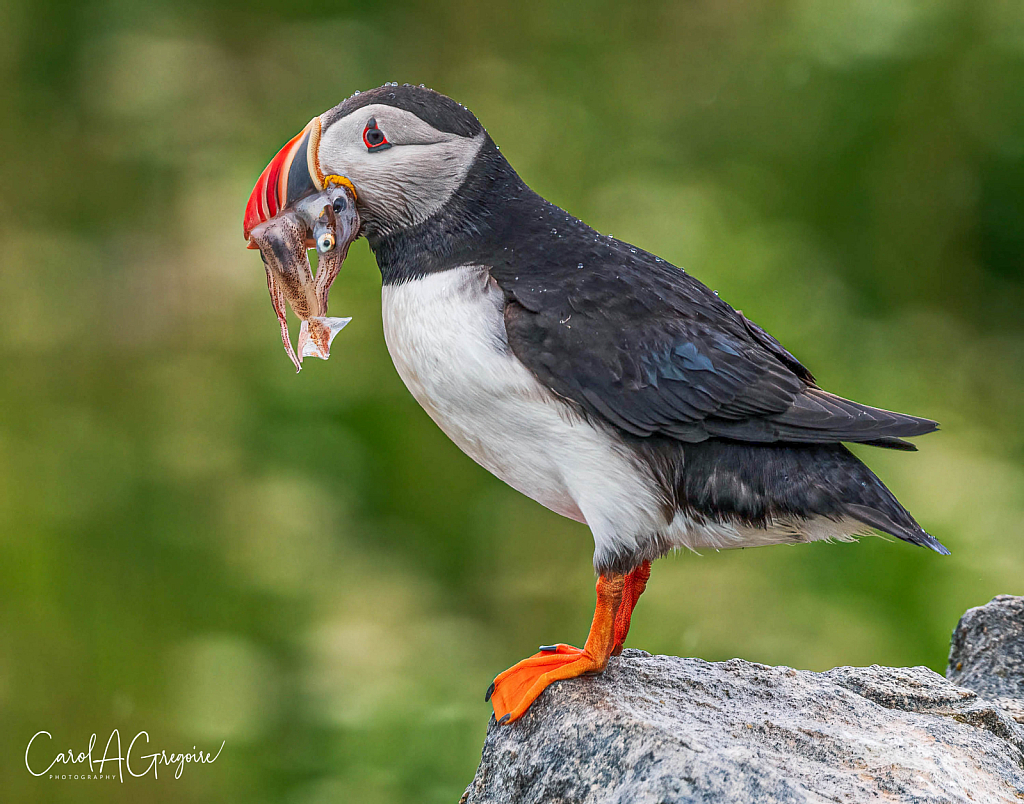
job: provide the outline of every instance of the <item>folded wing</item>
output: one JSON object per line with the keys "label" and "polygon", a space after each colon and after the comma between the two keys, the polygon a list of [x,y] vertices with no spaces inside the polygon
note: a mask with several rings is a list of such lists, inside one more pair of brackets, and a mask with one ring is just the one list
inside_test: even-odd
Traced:
{"label": "folded wing", "polygon": [[557,274],[555,282],[540,287],[525,271],[495,277],[507,295],[505,320],[510,349],[543,383],[587,412],[635,436],[666,435],[689,443],[717,437],[749,442],[833,443],[847,441],[906,449],[914,447],[899,439],[925,434],[938,428],[931,420],[866,406],[819,389],[809,371],[773,338],[686,273],[645,253],[630,252],[621,258],[630,263],[628,271]]}

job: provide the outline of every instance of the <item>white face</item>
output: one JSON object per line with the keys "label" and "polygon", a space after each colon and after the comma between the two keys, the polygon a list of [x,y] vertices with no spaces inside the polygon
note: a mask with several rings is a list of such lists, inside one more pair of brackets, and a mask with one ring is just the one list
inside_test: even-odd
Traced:
{"label": "white face", "polygon": [[[392,231],[420,223],[441,207],[462,183],[486,136],[484,132],[470,138],[437,130],[412,113],[389,105],[373,104],[358,109],[333,123],[322,134],[317,155],[321,173],[342,175],[354,184],[360,209],[375,221],[382,232]],[[377,128],[390,147],[369,147],[363,136],[370,121],[375,121]],[[367,134],[371,143],[381,140],[377,134]]]}

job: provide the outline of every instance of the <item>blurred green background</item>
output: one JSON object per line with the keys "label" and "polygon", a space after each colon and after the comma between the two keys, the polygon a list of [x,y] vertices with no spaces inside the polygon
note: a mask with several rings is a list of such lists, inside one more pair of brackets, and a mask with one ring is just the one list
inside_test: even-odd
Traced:
{"label": "blurred green background", "polygon": [[[0,725],[3,801],[455,802],[473,774],[490,710],[482,695],[493,675],[547,642],[583,640],[593,609],[590,533],[512,491],[462,455],[416,405],[397,378],[381,338],[378,271],[364,242],[355,245],[332,294],[332,312],[354,316],[327,363],[312,362],[296,377],[282,350],[258,254],[243,247],[240,217],[253,182],[278,147],[310,119],[352,93],[389,81],[425,83],[469,105],[531,187],[593,225],[682,265],[783,341],[831,390],[864,402],[937,418],[944,427],[912,454],[857,450],[954,555],[949,558],[883,539],[670,557],[657,564],[629,643],[656,652],[824,669],[840,664],[924,664],[943,671],[949,635],[963,609],[1024,587],[1024,4],[1010,0],[793,0],[786,2],[409,3],[47,2],[0,3]],[[22,760],[29,737],[46,728],[54,750],[83,750],[94,731],[102,743],[116,726],[126,740],[145,728],[155,749],[225,748],[216,764],[119,784],[30,778]]]}

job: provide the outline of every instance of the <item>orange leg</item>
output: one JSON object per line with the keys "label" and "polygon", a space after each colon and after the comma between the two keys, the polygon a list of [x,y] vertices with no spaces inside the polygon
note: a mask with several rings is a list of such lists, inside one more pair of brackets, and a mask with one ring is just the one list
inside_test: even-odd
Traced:
{"label": "orange leg", "polygon": [[618,656],[621,652],[630,627],[632,612],[640,596],[644,591],[651,572],[651,561],[645,561],[626,576],[622,597],[615,619],[613,656]]}
{"label": "orange leg", "polygon": [[548,685],[556,681],[604,671],[614,646],[615,632],[615,618],[623,592],[626,576],[621,574],[600,575],[597,584],[597,601],[593,622],[585,646],[582,650],[569,645],[559,644],[546,649],[522,661],[500,674],[493,683],[486,696],[491,701],[499,723],[511,722],[519,718]]}

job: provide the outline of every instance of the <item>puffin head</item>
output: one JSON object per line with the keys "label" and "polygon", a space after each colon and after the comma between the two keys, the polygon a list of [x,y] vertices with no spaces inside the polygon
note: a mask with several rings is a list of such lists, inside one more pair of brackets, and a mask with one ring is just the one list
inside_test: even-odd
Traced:
{"label": "puffin head", "polygon": [[488,136],[472,112],[444,95],[422,87],[387,85],[354,95],[314,119],[279,151],[257,180],[246,209],[243,229],[247,240],[253,228],[301,198],[321,191],[333,184],[344,184],[353,190],[365,233],[385,235],[420,224],[443,206],[462,183]]}

